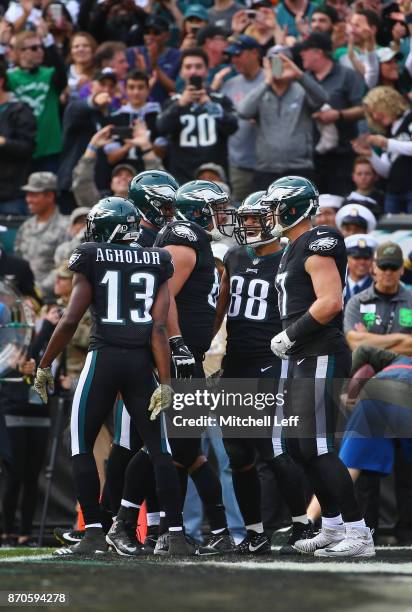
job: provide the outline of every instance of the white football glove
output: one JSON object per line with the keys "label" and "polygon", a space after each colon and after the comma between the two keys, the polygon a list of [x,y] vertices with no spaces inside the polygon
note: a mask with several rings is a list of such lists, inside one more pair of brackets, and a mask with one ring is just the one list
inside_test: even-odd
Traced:
{"label": "white football glove", "polygon": [[37,367],[37,370],[35,379],[33,384],[34,388],[39,395],[44,404],[48,404],[48,397],[47,390],[52,394],[54,390],[54,379],[50,367],[44,368]]}
{"label": "white football glove", "polygon": [[279,357],[283,359],[287,359],[286,353],[295,343],[295,341],[291,341],[287,335],[286,331],[282,331],[272,338],[271,343],[271,349],[274,354]]}
{"label": "white football glove", "polygon": [[150,420],[155,420],[159,414],[163,411],[168,409],[172,404],[174,391],[169,385],[165,384],[160,384],[153,393],[151,397],[150,404],[148,409],[151,413]]}

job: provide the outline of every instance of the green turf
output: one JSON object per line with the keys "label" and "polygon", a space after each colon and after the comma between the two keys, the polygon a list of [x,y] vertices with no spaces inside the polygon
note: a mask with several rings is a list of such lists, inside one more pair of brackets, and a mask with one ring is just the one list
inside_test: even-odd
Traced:
{"label": "green turf", "polygon": [[0,563],[3,558],[19,557],[24,556],[31,556],[35,557],[39,555],[50,554],[56,549],[54,548],[29,548],[21,547],[19,548],[10,548],[8,549],[0,548]]}

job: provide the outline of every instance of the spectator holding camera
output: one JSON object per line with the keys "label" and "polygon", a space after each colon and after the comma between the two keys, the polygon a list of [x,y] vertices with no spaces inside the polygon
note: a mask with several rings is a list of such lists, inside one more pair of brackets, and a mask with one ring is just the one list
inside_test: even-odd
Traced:
{"label": "spectator holding camera", "polygon": [[276,47],[263,61],[265,80],[246,96],[239,106],[239,112],[243,118],[257,120],[255,190],[266,190],[271,182],[285,175],[299,175],[313,180],[314,171],[313,158],[313,133],[314,123],[311,115],[328,101],[328,93],[309,75],[302,72],[290,57],[290,51],[286,48]]}
{"label": "spectator holding camera", "polygon": [[[150,140],[154,141],[156,136],[156,118],[161,109],[158,102],[148,102],[149,92],[149,80],[146,74],[135,69],[127,74],[125,91],[128,102],[111,116],[110,121],[113,126],[112,135],[115,139],[104,146],[104,151],[111,167],[121,162],[126,162],[135,167],[137,173],[145,168],[143,157],[154,150]],[[150,129],[149,135],[146,133]]]}
{"label": "spectator holding camera", "polygon": [[200,4],[190,4],[186,9],[184,13],[183,28],[182,27],[180,51],[197,47],[196,38],[197,32],[202,28],[208,25],[209,21],[208,12],[204,6]]}
{"label": "spectator holding camera", "polygon": [[182,94],[174,96],[165,106],[157,119],[157,128],[159,135],[167,137],[169,141],[167,166],[178,182],[182,183],[193,179],[194,171],[203,163],[213,161],[224,167],[227,172],[227,138],[236,131],[238,124],[231,101],[221,94],[213,92],[207,90],[205,83],[208,71],[208,57],[202,49],[194,49],[183,52],[182,57],[180,75],[185,83],[185,87]]}
{"label": "spectator holding camera", "polygon": [[[60,197],[60,207],[62,212],[69,214],[76,206],[72,190],[72,173],[75,166],[87,147],[93,134],[103,126],[109,123],[117,80],[115,72],[110,67],[96,72],[92,83],[91,94],[87,99],[75,100],[66,108],[63,119],[64,136],[62,156],[65,162],[59,167],[58,178]],[[104,184],[104,175],[107,170],[107,163],[102,155],[97,171],[100,176],[100,184]]]}

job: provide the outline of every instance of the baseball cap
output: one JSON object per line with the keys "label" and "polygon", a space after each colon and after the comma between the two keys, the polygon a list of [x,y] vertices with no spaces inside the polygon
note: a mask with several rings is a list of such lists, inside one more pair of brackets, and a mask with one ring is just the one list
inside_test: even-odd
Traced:
{"label": "baseball cap", "polygon": [[376,256],[375,260],[378,267],[388,265],[396,265],[399,269],[403,264],[403,254],[401,249],[396,243],[392,242],[387,242],[380,244],[376,251]]}
{"label": "baseball cap", "polygon": [[301,43],[295,46],[299,52],[300,51],[310,49],[318,49],[323,51],[326,53],[332,53],[332,43],[331,38],[328,34],[320,32],[313,32]]}
{"label": "baseball cap", "polygon": [[197,178],[202,171],[207,171],[215,172],[219,176],[222,181],[226,183],[227,181],[227,177],[225,171],[222,166],[212,162],[208,163],[205,163],[198,167],[195,173],[195,178]]}
{"label": "baseball cap", "polygon": [[192,4],[187,7],[187,8],[184,13],[184,19],[187,19],[193,17],[206,21],[209,21],[208,13],[206,8],[203,6],[199,4]]}
{"label": "baseball cap", "polygon": [[344,224],[355,224],[362,228],[365,233],[371,233],[376,227],[377,223],[374,214],[367,208],[359,204],[347,204],[338,210],[335,221],[338,228],[340,230]]}
{"label": "baseball cap", "polygon": [[169,24],[168,20],[163,17],[159,15],[155,16],[152,15],[147,18],[144,24],[144,31],[153,30],[160,32],[165,32],[169,31]]}
{"label": "baseball cap", "polygon": [[375,250],[378,244],[374,238],[367,234],[357,234],[348,236],[345,240],[347,255],[357,258],[372,258]]}
{"label": "baseball cap", "polygon": [[88,207],[76,207],[71,213],[69,219],[70,224],[76,223],[74,222],[81,217],[86,216],[87,216],[91,209]]}
{"label": "baseball cap", "polygon": [[246,50],[257,49],[261,50],[261,46],[256,39],[252,37],[245,34],[241,34],[237,36],[231,36],[228,40],[231,44],[225,49],[225,53],[231,55],[239,55],[242,51]]}
{"label": "baseball cap", "polygon": [[343,202],[344,198],[341,196],[330,194],[321,194],[319,197],[319,208],[332,208],[339,209]]}
{"label": "baseball cap", "polygon": [[64,260],[61,265],[57,268],[56,272],[56,276],[62,278],[66,279],[70,278],[70,280],[73,276],[73,272],[68,268],[68,260]]}
{"label": "baseball cap", "polygon": [[50,172],[37,172],[30,174],[27,184],[21,188],[23,191],[37,193],[49,191],[57,191],[57,177],[54,173]]}
{"label": "baseball cap", "polygon": [[266,57],[271,58],[280,53],[292,59],[292,53],[291,48],[284,45],[277,44],[269,48],[266,54]]}
{"label": "baseball cap", "polygon": [[388,47],[381,47],[383,48],[378,48],[376,51],[379,61],[379,63],[384,63],[389,61],[393,59],[393,58],[400,59],[403,55],[399,53]]}
{"label": "baseball cap", "polygon": [[135,176],[136,172],[135,168],[131,165],[126,163],[120,163],[115,166],[112,171],[111,177],[113,178],[118,172],[122,170],[126,170],[130,172],[132,176]]}
{"label": "baseball cap", "polygon": [[115,84],[117,81],[117,76],[115,72],[112,68],[108,67],[106,67],[102,69],[95,72],[93,79],[95,81],[101,81],[105,79],[111,79]]}

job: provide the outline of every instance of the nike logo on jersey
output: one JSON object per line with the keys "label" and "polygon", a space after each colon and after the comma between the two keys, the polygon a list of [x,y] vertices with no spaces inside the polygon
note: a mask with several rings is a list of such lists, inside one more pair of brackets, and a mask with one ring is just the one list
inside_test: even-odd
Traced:
{"label": "nike logo on jersey", "polygon": [[271,366],[267,366],[269,367],[261,368],[261,372],[264,372],[273,367]]}
{"label": "nike logo on jersey", "polygon": [[297,365],[299,366],[305,359],[305,358],[302,359],[297,361]]}
{"label": "nike logo on jersey", "polygon": [[253,546],[250,542],[249,545],[249,550],[251,553],[255,552],[260,549],[260,548],[266,544],[266,541],[264,541],[262,542],[256,546]]}
{"label": "nike logo on jersey", "polygon": [[323,232],[317,231],[317,235],[321,235],[329,233],[327,231]]}

